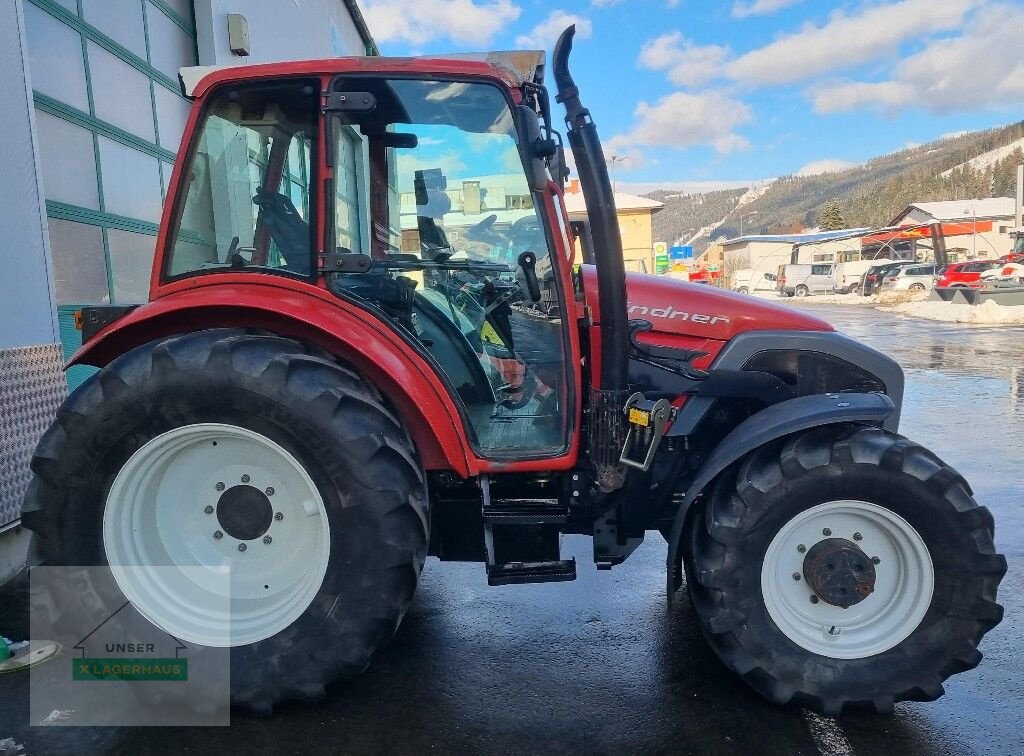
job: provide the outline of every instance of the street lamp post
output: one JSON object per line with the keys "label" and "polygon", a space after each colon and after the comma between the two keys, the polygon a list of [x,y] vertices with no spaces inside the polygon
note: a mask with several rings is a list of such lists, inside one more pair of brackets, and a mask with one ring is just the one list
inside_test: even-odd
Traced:
{"label": "street lamp post", "polygon": [[606,161],[610,164],[611,170],[611,177],[613,188],[613,193],[617,191],[616,178],[616,166],[618,162],[623,162],[627,159],[625,156],[613,155]]}

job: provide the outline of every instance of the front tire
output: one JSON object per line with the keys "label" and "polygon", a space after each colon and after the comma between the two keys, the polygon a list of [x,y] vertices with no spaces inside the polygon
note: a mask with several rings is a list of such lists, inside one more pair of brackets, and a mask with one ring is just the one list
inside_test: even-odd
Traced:
{"label": "front tire", "polygon": [[[53,565],[109,565],[119,588],[144,617],[195,647],[231,646],[231,702],[264,714],[285,699],[316,700],[327,683],[362,672],[376,648],[393,635],[411,601],[425,557],[430,515],[423,473],[407,433],[376,390],[354,372],[290,339],[231,330],[210,330],[167,339],[140,347],[111,363],[70,396],[38,446],[31,465],[35,475],[23,506],[23,523],[34,532],[34,559]],[[155,586],[140,567],[162,566],[216,569],[226,563],[231,567],[230,617],[226,619],[197,597],[187,576]],[[63,596],[68,612],[84,613],[98,598],[87,594]]]}
{"label": "front tire", "polygon": [[721,478],[703,506],[695,505],[684,539],[688,590],[707,640],[723,662],[765,697],[779,704],[793,702],[832,716],[847,708],[865,708],[887,714],[898,700],[930,701],[943,695],[943,681],[980,663],[979,640],[1003,618],[995,596],[1007,562],[993,547],[993,521],[988,510],[976,504],[964,479],[923,447],[878,428],[850,428],[838,434],[835,429],[819,429],[761,448]]}

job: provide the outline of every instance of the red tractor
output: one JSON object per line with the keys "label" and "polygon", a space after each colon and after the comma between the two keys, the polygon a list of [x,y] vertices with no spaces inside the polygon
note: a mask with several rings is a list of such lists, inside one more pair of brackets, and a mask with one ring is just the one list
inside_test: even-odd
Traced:
{"label": "red tractor", "polygon": [[[192,647],[230,646],[232,702],[263,712],[284,699],[316,699],[331,681],[361,672],[403,619],[427,556],[482,563],[490,585],[572,580],[577,566],[560,552],[562,534],[591,535],[598,569],[622,564],[651,531],[668,541],[667,586],[670,597],[685,583],[708,642],[726,665],[767,698],[834,714],[849,706],[888,712],[898,700],[935,700],[946,677],[979,664],[979,640],[1002,619],[995,592],[1007,566],[993,546],[993,520],[962,477],[928,450],[897,434],[904,379],[899,365],[810,315],[704,286],[626,272],[602,144],[567,67],[574,31],[568,29],[552,54],[554,78],[589,215],[595,264],[573,271],[574,244],[562,199],[565,159],[543,79],[544,53],[500,53],[419,59],[347,58],[181,72],[183,89],[194,102],[164,210],[147,305],[90,307],[83,312],[83,347],[71,362],[102,368],[67,399],[35,453],[22,521],[34,531],[36,559],[53,565],[109,565],[121,593],[151,622]],[[230,612],[217,611],[219,594],[186,573],[230,569]],[[69,593],[70,608],[85,608],[94,598],[84,589]]]}

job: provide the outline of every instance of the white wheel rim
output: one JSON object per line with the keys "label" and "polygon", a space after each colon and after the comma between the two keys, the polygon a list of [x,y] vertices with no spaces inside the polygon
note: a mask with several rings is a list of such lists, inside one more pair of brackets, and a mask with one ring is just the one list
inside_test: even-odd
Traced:
{"label": "white wheel rim", "polygon": [[[296,458],[279,445],[258,433],[232,425],[208,423],[180,427],[150,440],[131,456],[116,476],[107,497],[103,520],[103,539],[106,556],[116,582],[129,601],[151,622],[183,641],[210,646],[244,646],[274,636],[297,620],[313,601],[324,579],[330,556],[329,524],[322,497],[313,481]],[[239,495],[248,530],[230,527],[229,510],[239,511]],[[252,535],[267,519],[262,496],[271,507],[270,524],[264,532]],[[178,569],[143,570],[136,567],[169,567]],[[235,506],[230,508],[224,495],[230,493]]]}
{"label": "white wheel rim", "polygon": [[[906,520],[884,507],[861,501],[842,500],[824,503],[800,513],[784,525],[771,542],[765,556],[761,573],[762,596],[769,615],[786,637],[806,650],[829,658],[854,659],[870,657],[891,649],[903,641],[919,626],[931,603],[934,587],[934,569],[930,555],[921,536]],[[832,605],[822,600],[812,604],[811,596],[814,592],[803,577],[803,564],[806,552],[819,542],[830,537],[848,539],[862,549],[868,558],[876,558],[874,591],[861,601],[847,608]]]}

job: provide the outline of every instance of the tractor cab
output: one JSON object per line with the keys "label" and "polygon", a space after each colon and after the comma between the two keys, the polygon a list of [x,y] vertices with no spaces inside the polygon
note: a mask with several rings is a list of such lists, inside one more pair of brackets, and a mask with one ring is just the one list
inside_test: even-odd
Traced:
{"label": "tractor cab", "polygon": [[[228,274],[270,275],[323,287],[388,323],[408,346],[432,360],[461,411],[466,430],[482,457],[556,456],[567,452],[576,391],[569,370],[565,272],[572,254],[561,199],[547,165],[558,149],[541,138],[539,86],[511,89],[502,80],[357,71],[328,77],[282,78],[272,84],[234,80],[211,89],[193,136],[158,284]],[[548,145],[548,153],[538,156],[536,143]],[[540,69],[544,54],[537,53],[533,69]]]}

